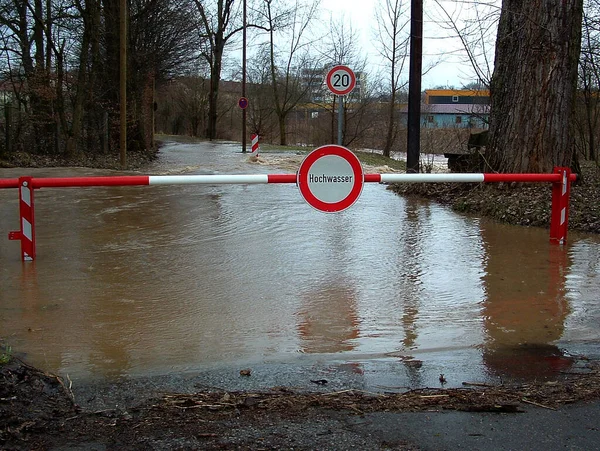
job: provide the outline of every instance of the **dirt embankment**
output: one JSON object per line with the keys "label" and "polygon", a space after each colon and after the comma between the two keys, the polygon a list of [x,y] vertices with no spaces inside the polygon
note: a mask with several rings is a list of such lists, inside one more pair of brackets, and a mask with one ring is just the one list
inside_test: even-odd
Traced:
{"label": "dirt embankment", "polygon": [[[575,370],[562,374],[554,381],[516,385],[466,384],[463,388],[410,390],[404,393],[369,393],[353,390],[314,393],[300,392],[281,387],[257,393],[217,390],[202,391],[192,394],[163,393],[151,398],[137,399],[133,390],[130,402],[96,410],[81,408],[70,387],[70,382],[40,371],[14,359],[0,367],[0,448],[5,450],[64,449],[77,445],[79,449],[255,449],[284,448],[308,449],[335,445],[337,440],[350,440],[353,446],[374,444],[358,436],[349,437],[343,425],[354,417],[373,412],[455,411],[519,413],[530,407],[553,409],[575,402],[600,399],[600,365],[581,357]],[[131,390],[126,383],[111,388],[123,396]],[[396,449],[416,449],[412,444],[396,443],[391,446]]]}
{"label": "dirt embankment", "polygon": [[[438,184],[396,184],[389,186],[392,191],[404,195],[413,195],[430,199],[449,205],[456,211],[476,214],[510,224],[528,226],[549,227],[551,206],[551,185],[546,183],[512,184],[503,183],[495,184],[457,184],[442,183]],[[569,229],[583,232],[600,233],[600,168],[592,162],[585,162],[582,166],[582,180],[571,185]]]}

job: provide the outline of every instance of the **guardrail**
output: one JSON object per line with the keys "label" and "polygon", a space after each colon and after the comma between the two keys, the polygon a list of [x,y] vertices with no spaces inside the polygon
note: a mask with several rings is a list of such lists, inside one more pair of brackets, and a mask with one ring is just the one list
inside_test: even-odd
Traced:
{"label": "guardrail", "polygon": [[[22,177],[7,179],[0,179],[0,189],[19,188],[20,230],[9,232],[9,240],[21,240],[21,256],[24,261],[33,261],[36,256],[34,197],[34,190],[44,188],[129,186],[195,184],[254,184],[277,183],[298,183],[298,174],[243,174],[223,175],[139,176],[75,177],[47,178]],[[558,244],[565,244],[567,239],[570,189],[571,182],[576,180],[576,174],[572,174],[569,168],[557,167],[552,174],[506,174],[484,173],[446,174],[364,174],[363,182],[386,183],[488,183],[508,182],[529,183],[553,183],[550,234],[550,242]]]}

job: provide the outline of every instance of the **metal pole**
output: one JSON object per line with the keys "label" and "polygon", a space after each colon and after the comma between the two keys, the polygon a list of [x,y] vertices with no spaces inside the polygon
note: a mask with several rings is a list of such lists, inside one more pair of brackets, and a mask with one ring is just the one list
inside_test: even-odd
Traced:
{"label": "metal pole", "polygon": [[127,91],[126,87],[127,73],[127,41],[126,37],[127,29],[127,0],[121,0],[120,5],[120,163],[122,168],[125,168],[127,164]]}
{"label": "metal pole", "polygon": [[343,145],[343,96],[340,95],[338,98],[339,98],[338,105],[338,135],[337,144],[341,146]]}
{"label": "metal pole", "polygon": [[[246,98],[246,61],[247,57],[246,50],[247,28],[247,1],[245,0],[243,2],[243,47],[242,70],[242,97]],[[246,149],[247,141],[246,137],[247,131],[246,126],[247,128],[247,115],[246,108],[242,108],[242,153],[246,153]]]}
{"label": "metal pole", "polygon": [[411,29],[410,52],[409,85],[408,114],[407,149],[407,173],[419,173],[420,145],[420,118],[422,55],[423,5],[423,0],[411,0]]}

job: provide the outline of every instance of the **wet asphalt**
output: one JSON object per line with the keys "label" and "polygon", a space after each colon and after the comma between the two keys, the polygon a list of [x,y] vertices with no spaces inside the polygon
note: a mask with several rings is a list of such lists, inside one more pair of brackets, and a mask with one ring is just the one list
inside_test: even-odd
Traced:
{"label": "wet asphalt", "polygon": [[[380,412],[358,415],[354,413],[324,410],[309,417],[274,417],[259,425],[245,423],[243,415],[230,420],[229,432],[219,440],[223,449],[318,449],[345,450],[368,449],[440,450],[600,450],[600,400],[566,405],[555,410],[531,405],[521,405],[519,413],[436,411],[397,413],[393,412]],[[328,364],[304,366],[271,364],[252,368],[252,377],[241,377],[237,368],[216,368],[202,372],[165,374],[152,377],[131,378],[117,382],[100,382],[74,385],[73,390],[77,403],[87,410],[114,409],[124,411],[148,398],[169,392],[192,393],[205,390],[260,391],[276,386],[283,386],[300,391],[329,392],[345,389],[365,389],[364,377]],[[179,443],[180,449],[209,449],[203,441],[197,438],[189,438]],[[153,449],[172,449],[172,439],[162,445],[155,443]],[[311,381],[326,379],[328,383],[323,385]]]}

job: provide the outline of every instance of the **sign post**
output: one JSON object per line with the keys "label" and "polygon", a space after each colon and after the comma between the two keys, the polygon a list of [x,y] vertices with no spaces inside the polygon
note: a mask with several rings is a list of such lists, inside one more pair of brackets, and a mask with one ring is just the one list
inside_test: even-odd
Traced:
{"label": "sign post", "polygon": [[352,92],[356,85],[356,78],[354,73],[348,66],[338,65],[332,68],[328,73],[326,79],[327,86],[332,93],[339,96],[338,107],[338,145],[342,147],[343,141],[343,96]]}
{"label": "sign post", "polygon": [[338,145],[327,145],[318,148],[307,155],[302,162],[297,173],[297,182],[300,192],[307,203],[319,211],[328,212],[337,212],[347,209],[357,201],[362,191],[364,180],[363,170],[360,161],[356,155],[346,148]]}

